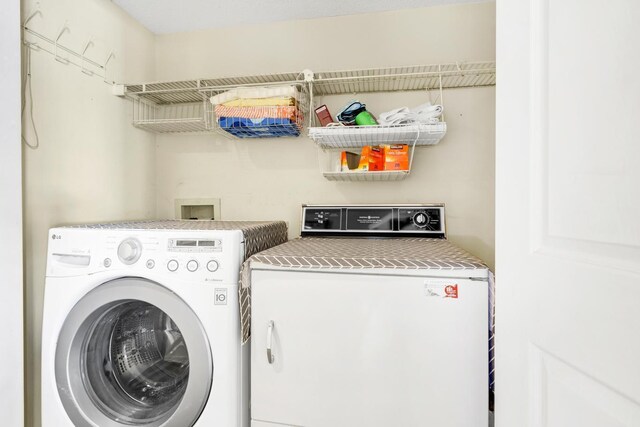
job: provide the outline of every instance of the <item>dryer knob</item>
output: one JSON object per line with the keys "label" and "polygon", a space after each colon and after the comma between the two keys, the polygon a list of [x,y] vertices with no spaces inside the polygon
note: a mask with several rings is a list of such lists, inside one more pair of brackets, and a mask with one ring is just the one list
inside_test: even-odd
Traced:
{"label": "dryer knob", "polygon": [[424,212],[420,212],[413,216],[413,223],[418,227],[423,228],[427,226],[430,220],[430,217]]}
{"label": "dryer knob", "polygon": [[137,262],[141,255],[142,251],[142,246],[137,239],[130,238],[122,241],[119,246],[117,251],[118,257],[122,263],[129,265],[133,264]]}

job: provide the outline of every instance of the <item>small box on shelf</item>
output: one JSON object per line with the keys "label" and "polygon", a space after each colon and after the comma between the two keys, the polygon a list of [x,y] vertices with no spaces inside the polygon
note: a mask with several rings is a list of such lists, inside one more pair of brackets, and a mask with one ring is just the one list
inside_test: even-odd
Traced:
{"label": "small box on shelf", "polygon": [[323,105],[315,109],[315,114],[318,119],[320,126],[324,127],[329,125],[329,124],[334,122],[333,118],[330,113],[327,106]]}
{"label": "small box on shelf", "polygon": [[409,146],[405,144],[395,144],[391,145],[383,145],[384,157],[384,170],[388,171],[393,170],[409,170],[409,165],[410,161],[409,156]]}

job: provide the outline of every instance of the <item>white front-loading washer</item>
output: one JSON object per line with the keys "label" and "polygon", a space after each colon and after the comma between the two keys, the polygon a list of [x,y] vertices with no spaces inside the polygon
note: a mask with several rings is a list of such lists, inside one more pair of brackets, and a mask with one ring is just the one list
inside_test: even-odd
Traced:
{"label": "white front-loading washer", "polygon": [[[286,241],[286,225],[282,223],[237,223],[186,221],[125,223],[50,229],[43,323],[42,362],[42,423],[44,427],[85,426],[114,427],[118,426],[167,427],[209,426],[244,427],[249,425],[248,392],[249,346],[241,344],[238,293],[239,270],[247,252],[247,231],[251,230],[253,239],[264,248]],[[258,236],[261,230],[268,230],[269,236]]]}

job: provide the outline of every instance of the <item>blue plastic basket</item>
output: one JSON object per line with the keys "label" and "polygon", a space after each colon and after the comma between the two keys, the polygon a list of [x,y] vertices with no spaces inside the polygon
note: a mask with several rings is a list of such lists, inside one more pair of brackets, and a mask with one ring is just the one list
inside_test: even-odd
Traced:
{"label": "blue plastic basket", "polygon": [[301,130],[299,124],[292,120],[281,118],[274,118],[254,119],[235,117],[220,117],[218,121],[220,128],[239,138],[264,138],[287,137],[296,137],[300,135]]}

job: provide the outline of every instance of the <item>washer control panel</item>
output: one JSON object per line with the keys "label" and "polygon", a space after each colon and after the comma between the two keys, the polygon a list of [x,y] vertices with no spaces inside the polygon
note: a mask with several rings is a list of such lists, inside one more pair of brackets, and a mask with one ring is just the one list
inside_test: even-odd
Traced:
{"label": "washer control panel", "polygon": [[[115,229],[104,227],[93,228],[70,227],[52,229],[49,234],[49,258],[47,266],[47,276],[64,277],[106,272],[110,274],[143,277],[162,282],[166,280],[175,280],[181,283],[238,283],[239,271],[245,256],[244,235],[241,230],[233,229],[226,230],[174,229]],[[203,228],[209,225],[203,223]]]}
{"label": "washer control panel", "polygon": [[217,258],[223,247],[221,239],[212,239],[192,238],[186,237],[184,238],[170,238],[167,242],[167,248],[168,254],[171,258],[167,264],[167,271],[174,272],[187,271],[191,273],[211,274],[216,272],[221,268]]}
{"label": "washer control panel", "polygon": [[444,205],[440,204],[417,204],[413,205],[351,205],[339,206],[303,205],[301,236],[352,236],[403,237],[414,236],[438,238],[446,238],[445,228]]}
{"label": "washer control panel", "polygon": [[[221,253],[223,248],[222,239],[218,238],[202,238],[184,237],[179,236],[166,239],[143,239],[133,236],[122,237],[116,240],[110,240],[115,247],[115,258],[122,264],[133,267],[140,261],[140,266],[148,270],[156,270],[179,274],[184,273],[189,274],[189,277],[215,281],[218,274],[212,274],[220,271]],[[106,257],[103,262],[104,266],[108,268],[112,266],[112,260]]]}

